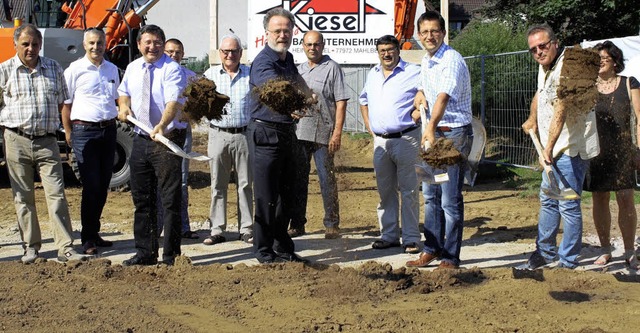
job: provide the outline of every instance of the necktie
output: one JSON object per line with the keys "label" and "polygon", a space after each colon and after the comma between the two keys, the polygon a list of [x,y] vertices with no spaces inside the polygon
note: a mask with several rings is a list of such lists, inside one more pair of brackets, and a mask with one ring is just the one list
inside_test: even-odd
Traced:
{"label": "necktie", "polygon": [[150,121],[150,114],[151,92],[151,85],[150,70],[153,65],[145,63],[143,66],[144,67],[140,108],[136,117],[139,121],[152,128],[153,127]]}

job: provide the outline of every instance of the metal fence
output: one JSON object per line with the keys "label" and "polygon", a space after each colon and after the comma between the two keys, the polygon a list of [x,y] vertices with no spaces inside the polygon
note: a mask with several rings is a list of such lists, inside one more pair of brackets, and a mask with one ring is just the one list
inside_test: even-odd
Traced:
{"label": "metal fence", "polygon": [[[471,75],[473,99],[473,114],[482,120],[487,132],[487,140],[483,162],[497,163],[522,167],[530,167],[536,164],[537,159],[535,151],[529,137],[521,130],[521,125],[529,115],[530,103],[536,89],[536,79],[538,66],[527,51],[500,54],[465,57]],[[345,83],[350,94],[344,131],[364,133],[365,129],[359,109],[358,96],[363,87],[368,72],[371,66],[342,66],[345,73]]]}

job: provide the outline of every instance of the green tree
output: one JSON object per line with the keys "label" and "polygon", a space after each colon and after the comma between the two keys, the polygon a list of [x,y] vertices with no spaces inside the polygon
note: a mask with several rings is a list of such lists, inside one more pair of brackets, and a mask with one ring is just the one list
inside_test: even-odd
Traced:
{"label": "green tree", "polygon": [[546,22],[552,27],[565,46],[575,44],[585,40],[594,40],[637,35],[640,28],[640,7],[637,0],[502,0],[489,0],[487,5],[482,11],[483,17],[501,20],[515,26],[523,25],[530,25]]}

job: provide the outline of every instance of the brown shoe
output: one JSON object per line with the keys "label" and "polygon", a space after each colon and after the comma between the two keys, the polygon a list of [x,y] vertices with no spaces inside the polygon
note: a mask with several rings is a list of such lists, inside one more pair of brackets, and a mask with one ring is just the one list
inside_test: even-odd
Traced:
{"label": "brown shoe", "polygon": [[433,261],[439,258],[438,257],[438,256],[434,254],[430,254],[425,252],[422,252],[417,260],[407,261],[405,265],[408,267],[426,267]]}
{"label": "brown shoe", "polygon": [[330,228],[326,228],[325,235],[325,239],[336,239],[341,237],[339,227],[328,227]]}
{"label": "brown shoe", "polygon": [[439,265],[436,269],[438,270],[451,269],[457,269],[460,267],[448,261],[441,261]]}

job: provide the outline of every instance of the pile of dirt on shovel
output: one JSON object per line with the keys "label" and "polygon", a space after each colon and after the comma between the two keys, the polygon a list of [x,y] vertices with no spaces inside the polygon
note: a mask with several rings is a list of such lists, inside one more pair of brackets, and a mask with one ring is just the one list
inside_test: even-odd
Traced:
{"label": "pile of dirt on shovel", "polygon": [[278,78],[269,80],[265,84],[255,87],[253,91],[261,102],[268,106],[273,111],[285,115],[289,115],[295,112],[303,113],[313,107],[314,103],[312,99],[308,97],[300,87],[290,81]]}
{"label": "pile of dirt on shovel", "polygon": [[463,160],[462,154],[455,148],[452,140],[440,137],[436,139],[436,140],[427,151],[421,150],[420,157],[429,165],[438,169],[445,169],[449,166],[459,163]]}
{"label": "pile of dirt on shovel", "polygon": [[565,49],[563,66],[561,72],[561,76],[557,93],[559,99],[563,101],[568,118],[588,113],[594,107],[598,94],[596,87],[596,82],[600,65],[600,58],[598,53],[593,49],[583,49],[579,46],[574,47]]}
{"label": "pile of dirt on shovel", "polygon": [[225,105],[229,102],[230,98],[223,94],[217,93],[215,82],[204,77],[198,77],[197,79],[191,80],[185,89],[183,95],[186,99],[183,111],[183,118],[191,123],[199,123],[204,116],[210,120],[220,120],[225,112]]}

